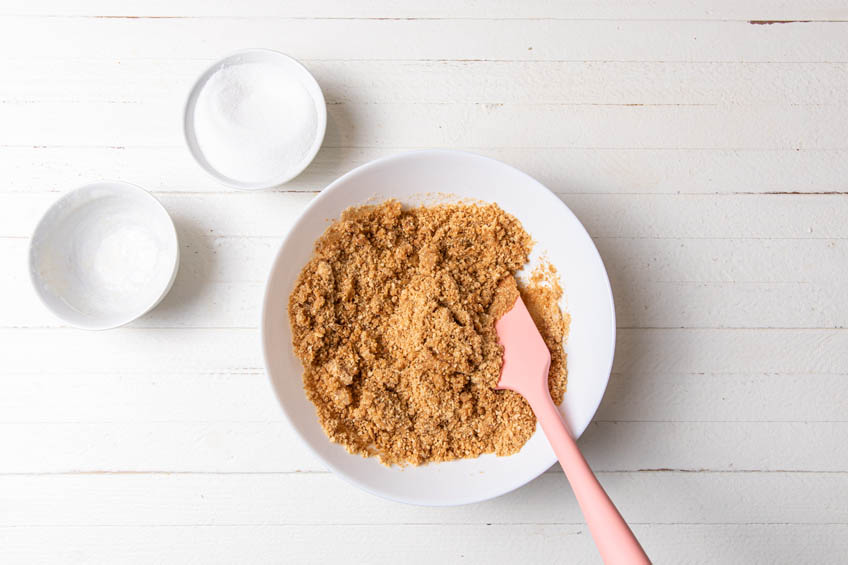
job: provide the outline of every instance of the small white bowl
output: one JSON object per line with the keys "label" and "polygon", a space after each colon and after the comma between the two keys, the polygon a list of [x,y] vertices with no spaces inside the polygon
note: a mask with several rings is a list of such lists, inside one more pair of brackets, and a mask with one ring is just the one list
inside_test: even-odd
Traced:
{"label": "small white bowl", "polygon": [[179,246],[174,224],[162,204],[144,189],[127,183],[115,181],[104,181],[84,186],[65,194],[50,207],[37,225],[30,242],[29,269],[31,280],[38,296],[51,312],[68,324],[82,329],[99,330],[114,328],[131,322],[155,307],[169,291],[175,279],[179,262]]}
{"label": "small white bowl", "polygon": [[[319,84],[305,66],[292,57],[276,51],[265,49],[246,49],[229,55],[207,68],[199,77],[191,89],[184,109],[184,136],[190,152],[200,166],[208,173],[222,183],[230,187],[243,190],[263,190],[277,187],[297,177],[312,161],[322,145],[326,129],[327,118],[325,100]],[[201,92],[210,78],[221,69],[236,65],[256,62],[269,63],[278,67],[290,80],[299,82],[309,93],[315,104],[316,116],[316,129],[313,144],[300,163],[292,168],[279,178],[270,179],[266,182],[247,182],[222,174],[207,160],[198,142],[195,129],[194,118],[197,103]]]}

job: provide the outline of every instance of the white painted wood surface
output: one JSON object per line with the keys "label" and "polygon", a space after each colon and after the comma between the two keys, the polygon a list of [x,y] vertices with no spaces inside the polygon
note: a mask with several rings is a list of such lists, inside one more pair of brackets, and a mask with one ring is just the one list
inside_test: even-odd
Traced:
{"label": "white painted wood surface", "polygon": [[[161,0],[143,2],[14,0],[0,6],[0,326],[0,563],[536,562],[595,563],[597,556],[566,482],[556,467],[525,488],[484,504],[445,509],[407,507],[372,498],[325,472],[284,423],[262,371],[257,326],[263,279],[281,237],[316,192],[341,173],[370,159],[419,146],[461,148],[487,154],[522,168],[552,188],[582,218],[604,257],[616,293],[619,334],[614,372],[602,407],[579,443],[656,563],[834,563],[848,560],[848,8],[844,2],[554,1],[316,2]],[[102,177],[132,181],[155,191],[176,220],[184,256],[176,286],[161,307],[128,328],[95,334],[63,327],[36,302],[25,272],[27,239],[37,218],[62,190]],[[253,46],[279,49],[303,60],[326,90],[329,118],[326,141],[313,166],[283,190],[260,194],[231,193],[202,174],[181,144],[180,115],[188,87],[205,65],[232,50]]]}

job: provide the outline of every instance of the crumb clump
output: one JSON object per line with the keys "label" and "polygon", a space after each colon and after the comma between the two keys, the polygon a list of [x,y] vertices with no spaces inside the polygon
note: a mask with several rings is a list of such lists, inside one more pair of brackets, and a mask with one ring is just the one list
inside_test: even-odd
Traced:
{"label": "crumb clump", "polygon": [[[405,209],[395,200],[380,204],[347,209],[316,242],[313,256],[302,270],[290,297],[288,309],[295,353],[304,365],[303,381],[306,394],[316,408],[319,421],[331,440],[362,456],[376,456],[386,465],[420,464],[473,457],[492,452],[502,456],[516,453],[535,431],[535,417],[523,397],[509,390],[495,390],[503,357],[493,323],[511,307],[519,293],[514,274],[526,264],[533,242],[518,220],[494,205],[449,204]],[[553,269],[543,265],[520,292],[553,355],[548,383],[555,402],[561,403],[566,386],[566,362],[562,346],[568,323],[557,303],[562,294]]]}

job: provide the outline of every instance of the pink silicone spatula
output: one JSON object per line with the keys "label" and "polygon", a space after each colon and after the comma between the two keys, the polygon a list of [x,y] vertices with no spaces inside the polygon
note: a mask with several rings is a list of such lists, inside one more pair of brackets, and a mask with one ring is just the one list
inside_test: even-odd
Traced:
{"label": "pink silicone spatula", "polygon": [[571,485],[602,558],[606,565],[631,564],[650,564],[650,560],[585,461],[549,393],[548,378],[550,363],[550,353],[531,317],[522,299],[518,297],[513,307],[496,322],[496,330],[500,343],[504,348],[502,371],[497,388],[512,390],[522,395],[531,406]]}

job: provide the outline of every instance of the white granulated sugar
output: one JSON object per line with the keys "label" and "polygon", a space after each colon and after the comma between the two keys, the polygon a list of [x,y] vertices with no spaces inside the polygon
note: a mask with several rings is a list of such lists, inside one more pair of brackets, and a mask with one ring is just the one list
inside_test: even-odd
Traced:
{"label": "white granulated sugar", "polygon": [[199,94],[194,111],[194,132],[200,150],[209,164],[221,174],[234,180],[249,183],[268,183],[291,175],[301,167],[315,140],[318,118],[314,100],[298,78],[279,65],[260,62],[247,62],[223,67],[209,78]]}
{"label": "white granulated sugar", "polygon": [[97,246],[88,251],[88,256],[81,257],[81,262],[91,265],[91,276],[95,277],[104,291],[130,296],[142,293],[157,271],[160,249],[154,234],[144,227],[132,225],[120,225],[112,231],[104,234]]}

